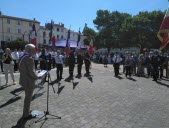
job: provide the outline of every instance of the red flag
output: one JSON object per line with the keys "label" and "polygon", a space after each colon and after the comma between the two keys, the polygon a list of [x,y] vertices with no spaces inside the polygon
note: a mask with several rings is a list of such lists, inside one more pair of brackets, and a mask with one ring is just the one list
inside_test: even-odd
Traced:
{"label": "red flag", "polygon": [[69,56],[70,54],[70,30],[68,30],[68,33],[66,45],[66,55]]}
{"label": "red flag", "polygon": [[168,10],[167,10],[164,18],[162,22],[158,33],[157,36],[161,42],[162,43],[160,49],[161,51],[169,42],[169,7]]}
{"label": "red flag", "polygon": [[92,55],[93,53],[93,42],[91,38],[91,41],[89,45],[89,55]]}
{"label": "red flag", "polygon": [[55,50],[55,45],[56,39],[54,33],[54,23],[55,22],[51,21],[51,35],[50,39],[53,47]]}
{"label": "red flag", "polygon": [[35,23],[33,23],[32,28],[32,32],[31,37],[32,35],[31,42],[36,48],[36,52],[38,50],[36,40],[37,35],[36,30]]}

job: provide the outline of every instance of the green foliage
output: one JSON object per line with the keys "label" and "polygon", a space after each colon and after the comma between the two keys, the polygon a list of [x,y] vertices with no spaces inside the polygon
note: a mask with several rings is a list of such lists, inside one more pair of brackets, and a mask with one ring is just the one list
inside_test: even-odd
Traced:
{"label": "green foliage", "polygon": [[83,31],[84,36],[86,36],[86,38],[84,40],[84,45],[89,45],[89,44],[92,39],[94,44],[95,40],[96,32],[92,29],[86,26]]}
{"label": "green foliage", "polygon": [[157,33],[159,29],[164,16],[164,12],[160,11],[156,11],[148,12],[147,11],[139,12],[139,14],[132,16],[129,14],[125,13],[121,13],[117,11],[110,12],[107,10],[99,10],[98,9],[96,18],[93,21],[98,31],[99,31],[95,37],[97,44],[95,44],[99,47],[115,47],[117,48],[138,46],[150,48],[159,48],[161,44],[157,37]]}
{"label": "green foliage", "polygon": [[12,41],[7,43],[6,46],[7,47],[11,49],[12,50],[16,49],[19,50],[19,49],[23,50],[26,44],[28,44],[28,42],[23,41],[23,40],[18,38],[18,39]]}

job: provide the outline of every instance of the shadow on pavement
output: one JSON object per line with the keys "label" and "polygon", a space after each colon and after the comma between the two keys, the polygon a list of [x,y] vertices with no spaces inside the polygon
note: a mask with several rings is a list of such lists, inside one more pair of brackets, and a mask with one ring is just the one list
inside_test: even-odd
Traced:
{"label": "shadow on pavement", "polygon": [[79,82],[73,82],[73,91],[75,89]]}
{"label": "shadow on pavement", "polygon": [[17,101],[21,99],[20,95],[19,97],[14,97],[10,99],[5,103],[1,105],[0,104],[0,108],[2,108]]}
{"label": "shadow on pavement", "polygon": [[73,77],[68,77],[64,80],[67,82],[71,82],[71,80],[74,80]]}
{"label": "shadow on pavement", "polygon": [[41,93],[37,93],[33,95],[32,100],[32,101],[43,95],[46,91],[45,91]]}
{"label": "shadow on pavement", "polygon": [[82,76],[77,74],[75,78],[81,79]]}
{"label": "shadow on pavement", "polygon": [[64,86],[62,86],[58,85],[58,89],[57,94],[59,95],[61,93],[64,88]]}
{"label": "shadow on pavement", "polygon": [[18,123],[14,126],[11,127],[13,128],[25,128],[25,123],[26,125],[27,120],[26,120],[21,117],[17,122]]}
{"label": "shadow on pavement", "polygon": [[133,81],[135,81],[133,82],[138,81],[136,79],[132,78],[126,78]]}
{"label": "shadow on pavement", "polygon": [[165,86],[169,88],[169,84],[166,84],[159,81],[156,81],[156,83],[161,84],[159,85]]}
{"label": "shadow on pavement", "polygon": [[[23,87],[19,87],[21,88],[18,88],[10,92],[12,94],[16,96],[20,96],[18,95],[21,94],[23,91]],[[21,93],[18,93],[19,92]],[[16,94],[17,93],[19,94]]]}
{"label": "shadow on pavement", "polygon": [[125,79],[123,77],[119,76],[115,77],[119,79]]}
{"label": "shadow on pavement", "polygon": [[0,86],[0,90],[2,90],[8,87],[12,86],[12,84],[10,85],[4,85]]}

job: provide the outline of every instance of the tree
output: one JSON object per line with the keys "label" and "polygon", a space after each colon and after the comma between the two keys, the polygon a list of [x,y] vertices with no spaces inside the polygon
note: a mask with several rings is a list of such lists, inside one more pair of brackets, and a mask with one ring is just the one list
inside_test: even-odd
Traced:
{"label": "tree", "polygon": [[11,49],[11,50],[18,49],[19,51],[19,49],[23,50],[24,49],[26,44],[28,44],[28,42],[24,41],[23,40],[18,38],[18,39],[12,41],[7,43],[6,46],[7,47]]}
{"label": "tree", "polygon": [[89,44],[92,39],[94,44],[95,40],[96,32],[91,28],[87,27],[87,25],[86,25],[83,30],[83,33],[85,37],[86,35],[86,39],[84,39],[84,45],[89,45]]}

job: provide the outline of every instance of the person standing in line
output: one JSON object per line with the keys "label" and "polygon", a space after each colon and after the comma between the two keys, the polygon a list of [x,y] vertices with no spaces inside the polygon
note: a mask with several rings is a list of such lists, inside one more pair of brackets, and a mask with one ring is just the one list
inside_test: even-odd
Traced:
{"label": "person standing in line", "polygon": [[1,48],[0,51],[0,62],[1,68],[1,72],[4,72],[3,67],[3,62],[2,57],[4,53],[4,52]]}
{"label": "person standing in line", "polygon": [[78,52],[77,61],[77,68],[78,76],[82,77],[80,76],[82,76],[81,72],[83,63],[83,57],[81,51]]}
{"label": "person standing in line", "polygon": [[40,56],[39,57],[40,65],[40,69],[43,70],[48,70],[48,66],[47,62],[48,64],[47,59],[46,50],[44,49],[42,49],[42,52]]}
{"label": "person standing in line", "polygon": [[69,78],[72,78],[73,80],[73,75],[75,64],[75,58],[73,50],[71,53],[70,51],[70,54],[68,58],[69,72]]}
{"label": "person standing in line", "polygon": [[90,57],[89,53],[87,51],[84,57],[84,60],[86,73],[85,75],[87,76],[90,75],[89,69],[91,64]]}
{"label": "person standing in line", "polygon": [[12,56],[14,63],[14,72],[18,70],[18,65],[19,55],[17,51],[17,49],[15,49],[13,53],[12,51]]}
{"label": "person standing in line", "polygon": [[6,84],[5,85],[9,84],[8,83],[8,72],[9,70],[13,81],[14,86],[16,84],[14,76],[14,64],[10,49],[8,48],[6,48],[5,53],[4,53],[2,58],[4,67],[5,76]]}
{"label": "person standing in line", "polygon": [[57,55],[55,57],[56,66],[57,70],[56,69],[57,76],[57,80],[60,80],[64,78],[62,78],[63,68],[63,57],[60,53],[60,50],[57,50]]}
{"label": "person standing in line", "polygon": [[129,77],[131,77],[131,70],[132,58],[130,54],[128,54],[125,59],[126,73],[126,78],[129,74]]}
{"label": "person standing in line", "polygon": [[39,57],[39,53],[37,51],[34,56],[35,69],[36,71],[38,68]]}
{"label": "person standing in line", "polygon": [[39,77],[36,75],[35,68],[34,60],[32,56],[36,53],[35,46],[32,44],[27,44],[25,47],[25,54],[20,58],[19,62],[19,66],[20,76],[19,83],[23,88],[25,92],[24,106],[23,109],[23,118],[27,120],[33,118],[31,114],[30,113],[30,106],[32,98],[34,87],[35,89],[35,82]]}
{"label": "person standing in line", "polygon": [[120,63],[122,60],[122,59],[119,54],[117,51],[113,58],[113,63],[115,76],[116,78],[119,74],[119,71]]}

